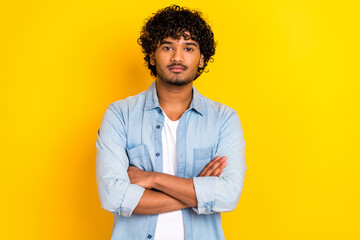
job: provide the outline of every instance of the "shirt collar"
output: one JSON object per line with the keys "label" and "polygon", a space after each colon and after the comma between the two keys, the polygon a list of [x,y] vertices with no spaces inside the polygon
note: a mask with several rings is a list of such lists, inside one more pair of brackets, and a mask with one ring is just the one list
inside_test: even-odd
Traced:
{"label": "shirt collar", "polygon": [[[150,110],[156,108],[160,108],[156,90],[156,81],[154,81],[150,86],[146,92],[146,96],[144,110]],[[202,96],[197,90],[194,86],[192,88],[193,92],[193,96],[189,109],[193,109],[203,116],[203,107],[201,99],[202,101]]]}

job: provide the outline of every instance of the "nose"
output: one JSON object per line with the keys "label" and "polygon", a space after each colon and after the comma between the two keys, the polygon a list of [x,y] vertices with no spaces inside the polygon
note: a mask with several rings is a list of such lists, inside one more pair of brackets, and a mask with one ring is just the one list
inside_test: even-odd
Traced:
{"label": "nose", "polygon": [[171,60],[171,62],[182,62],[183,60],[183,51],[182,53],[181,49],[177,48],[175,48],[172,55]]}

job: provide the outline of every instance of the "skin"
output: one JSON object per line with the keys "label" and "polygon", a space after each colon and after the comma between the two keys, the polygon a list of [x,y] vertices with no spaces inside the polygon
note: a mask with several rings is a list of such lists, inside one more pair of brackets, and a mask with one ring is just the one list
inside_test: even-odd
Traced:
{"label": "skin", "polygon": [[192,98],[192,83],[196,75],[198,68],[204,66],[204,58],[200,51],[198,43],[190,39],[186,40],[182,37],[177,41],[169,36],[159,43],[154,53],[150,54],[150,64],[156,66],[157,72],[157,77],[156,84],[159,102],[160,106],[169,118],[174,121],[179,119],[189,106]]}
{"label": "skin", "polygon": [[156,66],[157,76],[158,79],[166,83],[177,86],[181,86],[186,85],[193,82],[194,78],[195,78],[198,67],[203,67],[204,63],[204,56],[200,52],[199,44],[191,39],[185,40],[183,36],[180,39],[176,40],[170,37],[167,37],[160,42],[157,47],[154,53],[150,54],[150,64]]}
{"label": "skin", "polygon": [[[174,121],[180,119],[184,112],[189,108],[192,98],[192,92],[193,82],[197,72],[198,68],[204,66],[204,58],[200,51],[198,43],[190,39],[186,40],[182,37],[178,40],[168,37],[160,42],[155,51],[150,56],[150,64],[156,66],[157,73],[156,86],[159,103],[162,109],[169,118]],[[189,207],[197,207],[197,201],[193,181],[193,179],[183,178],[163,173],[144,171],[133,166],[128,169],[128,175],[131,183],[140,185],[146,189],[137,206],[134,211],[135,214],[155,214],[178,210]],[[209,176],[218,177],[226,165],[226,157],[217,156],[205,166],[199,175],[199,177]],[[162,192],[150,190],[154,188]]]}
{"label": "skin", "polygon": [[[197,202],[192,179],[188,179],[161,173],[145,171],[133,166],[128,169],[128,175],[131,183],[140,185],[146,189],[137,206],[134,210],[134,214],[155,214],[179,210],[190,207],[197,207]],[[219,177],[223,169],[227,165],[225,156],[221,158],[217,156],[206,165],[198,177],[209,176]],[[153,187],[163,192],[158,192],[151,190]]]}

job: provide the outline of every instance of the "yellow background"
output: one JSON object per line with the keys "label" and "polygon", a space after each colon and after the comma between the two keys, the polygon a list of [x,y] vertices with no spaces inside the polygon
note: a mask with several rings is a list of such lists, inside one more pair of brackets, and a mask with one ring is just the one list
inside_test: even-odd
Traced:
{"label": "yellow background", "polygon": [[238,111],[245,133],[247,170],[242,197],[235,211],[223,214],[223,223],[226,239],[360,239],[360,176],[359,126],[360,34],[359,1],[272,0],[254,1],[95,1],[4,1],[0,7],[0,30],[1,176],[0,239],[111,239],[112,215],[101,208],[97,193],[95,174],[96,134],[106,107],[112,102],[146,90],[153,80],[143,63],[141,50],[136,41],[144,19],[160,8],[176,3],[203,11],[214,31],[218,45],[214,63],[209,64],[209,72],[201,76],[195,84],[200,93],[214,100],[227,104]]}

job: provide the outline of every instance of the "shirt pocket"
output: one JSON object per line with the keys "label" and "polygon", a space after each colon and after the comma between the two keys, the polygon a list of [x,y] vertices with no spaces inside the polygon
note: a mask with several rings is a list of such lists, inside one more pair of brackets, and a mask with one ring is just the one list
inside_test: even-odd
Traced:
{"label": "shirt pocket", "polygon": [[130,166],[134,166],[142,170],[149,171],[153,171],[153,169],[149,155],[146,145],[140,145],[127,150],[127,152],[129,159]]}
{"label": "shirt pocket", "polygon": [[194,148],[193,157],[194,161],[193,166],[193,177],[195,177],[199,175],[199,174],[203,169],[213,158],[214,151],[214,147],[204,147],[202,148]]}

